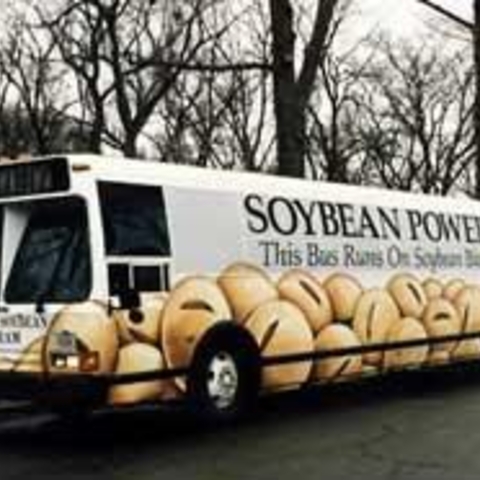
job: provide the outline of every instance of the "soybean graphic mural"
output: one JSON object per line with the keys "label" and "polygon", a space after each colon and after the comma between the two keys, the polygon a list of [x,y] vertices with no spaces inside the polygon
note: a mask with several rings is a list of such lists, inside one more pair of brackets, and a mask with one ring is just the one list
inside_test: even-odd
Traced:
{"label": "soybean graphic mural", "polygon": [[[216,280],[206,277],[190,277],[179,282],[168,296],[164,294],[144,294],[140,309],[142,321],[136,321],[128,311],[117,311],[109,318],[106,306],[94,301],[66,307],[56,315],[46,336],[30,345],[13,367],[13,371],[32,371],[62,374],[78,372],[78,364],[59,368],[52,363],[51,340],[56,332],[71,332],[82,350],[98,353],[99,357],[97,373],[121,374],[154,371],[187,366],[202,335],[215,323],[227,320],[239,322],[254,336],[264,357],[279,355],[348,348],[356,346],[438,338],[445,336],[480,331],[480,287],[454,278],[444,284],[435,278],[419,279],[409,273],[393,275],[383,286],[366,289],[358,279],[346,274],[334,274],[322,281],[309,271],[292,268],[275,281],[256,265],[236,262],[222,271]],[[333,381],[368,373],[480,357],[480,340],[475,339],[387,351],[343,356],[267,367],[263,369],[262,388],[272,390],[301,385],[306,382]],[[112,387],[107,400],[113,404],[133,403],[147,400],[180,398],[185,391],[185,379],[180,377],[172,380],[154,380]]]}

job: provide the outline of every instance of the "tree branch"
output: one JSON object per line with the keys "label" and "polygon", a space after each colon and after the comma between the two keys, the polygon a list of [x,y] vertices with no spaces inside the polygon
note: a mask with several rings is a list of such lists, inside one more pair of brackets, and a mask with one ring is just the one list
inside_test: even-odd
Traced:
{"label": "tree branch", "polygon": [[449,10],[439,5],[431,0],[416,0],[420,3],[435,11],[435,12],[456,23],[462,27],[473,31],[474,26],[473,22],[470,22]]}
{"label": "tree branch", "polygon": [[270,63],[256,62],[247,62],[231,64],[215,64],[174,62],[168,61],[154,61],[155,65],[170,68],[176,68],[180,70],[185,71],[220,73],[225,73],[246,71],[250,71],[254,70],[259,71],[271,71],[273,67]]}
{"label": "tree branch", "polygon": [[318,2],[318,8],[311,38],[305,49],[305,55],[304,60],[298,80],[298,86],[307,102],[311,92],[317,75],[318,68],[323,62],[325,58],[326,42],[329,34],[338,0],[323,0]]}

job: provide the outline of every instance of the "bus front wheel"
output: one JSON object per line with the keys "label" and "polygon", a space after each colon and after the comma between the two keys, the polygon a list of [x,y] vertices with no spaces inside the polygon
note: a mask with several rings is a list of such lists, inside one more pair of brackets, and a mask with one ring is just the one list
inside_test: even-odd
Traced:
{"label": "bus front wheel", "polygon": [[189,403],[194,414],[209,421],[222,422],[228,422],[238,419],[251,412],[255,406],[260,386],[261,374],[260,355],[256,342],[247,331],[232,322],[224,322],[217,325],[207,332],[196,348],[187,382],[187,388]]}

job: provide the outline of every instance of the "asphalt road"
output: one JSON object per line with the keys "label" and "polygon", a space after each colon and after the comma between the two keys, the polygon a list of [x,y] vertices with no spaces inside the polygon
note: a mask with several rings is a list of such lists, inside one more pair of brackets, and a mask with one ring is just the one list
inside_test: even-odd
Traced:
{"label": "asphalt road", "polygon": [[255,418],[242,424],[219,428],[208,428],[191,420],[178,411],[160,412],[152,409],[96,414],[78,423],[68,424],[46,415],[19,417],[4,416],[0,426],[0,480],[55,479],[143,480],[150,479],[173,480],[261,480],[276,479],[303,480],[368,478],[373,479],[478,479],[480,475],[480,374],[466,376],[450,375],[444,380],[429,376],[406,382],[375,383],[361,388],[344,388],[271,398],[264,402]]}

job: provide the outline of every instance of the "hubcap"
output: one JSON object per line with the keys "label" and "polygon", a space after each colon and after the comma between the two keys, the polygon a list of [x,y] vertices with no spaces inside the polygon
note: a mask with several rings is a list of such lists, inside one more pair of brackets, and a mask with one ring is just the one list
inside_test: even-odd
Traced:
{"label": "hubcap", "polygon": [[213,357],[209,366],[207,387],[209,396],[218,409],[225,409],[231,406],[235,400],[238,387],[238,371],[233,357],[228,352],[220,352]]}

